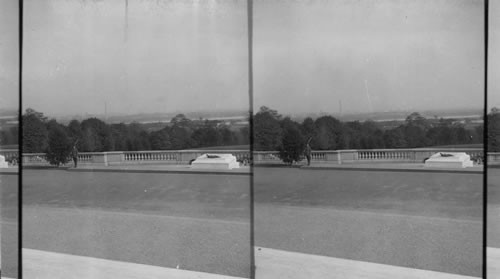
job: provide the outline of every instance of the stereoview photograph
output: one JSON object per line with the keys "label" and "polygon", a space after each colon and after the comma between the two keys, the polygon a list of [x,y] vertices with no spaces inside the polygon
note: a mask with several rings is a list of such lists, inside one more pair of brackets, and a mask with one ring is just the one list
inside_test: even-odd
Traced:
{"label": "stereoview photograph", "polygon": [[250,183],[247,6],[246,1],[220,0],[129,1],[115,0],[88,1],[28,0],[24,2],[23,143],[23,278],[249,278],[251,270]]}
{"label": "stereoview photograph", "polygon": [[254,128],[255,250],[256,278],[481,278],[483,270],[483,135],[485,43],[484,34],[484,1],[465,0],[399,1],[388,0],[376,1],[303,1],[255,0],[254,5]]}

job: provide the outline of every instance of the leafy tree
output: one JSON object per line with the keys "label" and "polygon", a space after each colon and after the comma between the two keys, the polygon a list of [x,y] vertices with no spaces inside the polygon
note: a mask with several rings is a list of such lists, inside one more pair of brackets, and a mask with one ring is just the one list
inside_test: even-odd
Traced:
{"label": "leafy tree", "polygon": [[402,127],[399,127],[394,129],[385,131],[383,135],[383,139],[385,148],[403,148],[407,147],[407,144]]}
{"label": "leafy tree", "polygon": [[171,149],[172,144],[170,140],[169,129],[168,127],[158,131],[151,132],[150,137],[150,141],[152,150],[167,150]]}
{"label": "leafy tree", "polygon": [[281,143],[281,136],[282,130],[280,124],[281,117],[275,110],[271,110],[266,107],[261,107],[259,112],[255,115],[254,120],[254,142],[256,150],[277,150]]}
{"label": "leafy tree", "polygon": [[151,149],[149,137],[148,133],[147,133],[139,123],[134,122],[129,125],[128,124],[127,145],[127,150],[132,151],[145,150],[149,150]]}
{"label": "leafy tree", "polygon": [[313,149],[328,150],[334,150],[338,149],[338,144],[342,135],[343,127],[339,120],[331,116],[323,116],[316,119],[315,123],[316,129],[315,127],[316,133],[311,142],[311,146]]}
{"label": "leafy tree", "polygon": [[19,131],[17,126],[12,126],[14,127],[10,127],[8,130],[4,130],[0,131],[0,145],[17,145],[18,143],[18,131]]}
{"label": "leafy tree", "polygon": [[221,143],[219,144],[226,145],[232,145],[237,143],[237,139],[235,133],[234,133],[227,127],[221,127],[219,130],[219,134],[221,139]]}
{"label": "leafy tree", "polygon": [[484,126],[482,125],[480,126],[476,126],[472,134],[472,142],[475,143],[483,143],[484,133]]}
{"label": "leafy tree", "polygon": [[500,112],[497,108],[493,108],[489,114],[488,115],[488,131],[488,150],[491,152],[500,152]]}
{"label": "leafy tree", "polygon": [[239,129],[239,133],[237,134],[237,138],[238,144],[249,144],[250,142],[250,130],[248,126],[246,126]]}
{"label": "leafy tree", "polygon": [[209,121],[205,121],[204,125],[196,130],[191,134],[192,140],[192,145],[200,147],[217,146],[222,144],[222,136],[219,129],[217,128],[215,123]]}
{"label": "leafy tree", "polygon": [[190,130],[187,128],[182,127],[177,125],[175,125],[170,129],[169,134],[172,149],[177,150],[191,148],[193,145],[193,141],[191,138]]}
{"label": "leafy tree", "polygon": [[68,162],[69,156],[72,146],[71,142],[63,126],[54,121],[51,124],[48,133],[48,147],[46,151],[47,160],[48,160],[50,164],[58,166],[61,164],[64,164]]}
{"label": "leafy tree", "polygon": [[304,119],[301,125],[301,131],[305,138],[309,138],[314,137],[317,132],[316,127],[314,123],[314,120],[310,117],[308,117]]}
{"label": "leafy tree", "polygon": [[184,128],[192,127],[191,126],[192,123],[191,120],[187,118],[184,114],[178,114],[172,118],[170,122],[172,123],[172,125]]}
{"label": "leafy tree", "polygon": [[407,147],[409,148],[422,147],[427,145],[427,140],[425,136],[425,132],[421,127],[412,125],[407,125],[409,126],[404,126],[403,129],[405,136],[405,142],[407,143]]}
{"label": "leafy tree", "polygon": [[119,151],[129,151],[128,146],[129,129],[127,125],[122,123],[118,124],[114,124],[110,125],[111,135],[114,147],[114,150]]}
{"label": "leafy tree", "polygon": [[113,140],[110,127],[106,123],[99,119],[95,118],[90,118],[85,120],[81,122],[82,138],[82,143],[83,151],[92,152],[102,152],[107,151],[114,150]]}
{"label": "leafy tree", "polygon": [[71,120],[67,127],[68,133],[68,135],[73,143],[77,143],[77,147],[80,151],[82,149],[81,142],[81,140],[83,136],[83,134],[80,123],[78,120]]}
{"label": "leafy tree", "polygon": [[45,151],[47,147],[48,133],[46,126],[47,118],[43,114],[32,109],[28,108],[22,118],[23,152],[28,153],[40,153]]}
{"label": "leafy tree", "polygon": [[299,125],[288,118],[285,118],[283,122],[283,133],[282,142],[280,150],[280,158],[286,163],[291,165],[294,161],[297,162],[301,160],[304,150],[305,143],[304,138],[301,132]]}
{"label": "leafy tree", "polygon": [[429,123],[426,118],[422,116],[417,112],[412,112],[406,119],[406,125],[411,126],[415,126],[419,127],[423,130],[425,130],[429,127]]}
{"label": "leafy tree", "polygon": [[361,149],[361,133],[362,127],[360,122],[358,121],[351,121],[353,122],[348,122],[344,124],[344,134],[346,135],[343,137],[349,141],[345,143],[348,145],[346,147],[350,149]]}

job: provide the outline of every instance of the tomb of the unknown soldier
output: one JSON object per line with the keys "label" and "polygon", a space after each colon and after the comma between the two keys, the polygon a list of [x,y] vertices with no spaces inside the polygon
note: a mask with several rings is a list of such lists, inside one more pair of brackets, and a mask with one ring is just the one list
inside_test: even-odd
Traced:
{"label": "tomb of the unknown soldier", "polygon": [[470,156],[463,152],[440,152],[433,154],[430,158],[425,161],[425,167],[458,168],[464,168],[473,166],[473,161],[470,160]]}
{"label": "tomb of the unknown soldier", "polygon": [[237,161],[236,157],[231,154],[208,154],[208,153],[200,156],[195,159],[191,164],[191,169],[230,169],[239,168],[239,162]]}

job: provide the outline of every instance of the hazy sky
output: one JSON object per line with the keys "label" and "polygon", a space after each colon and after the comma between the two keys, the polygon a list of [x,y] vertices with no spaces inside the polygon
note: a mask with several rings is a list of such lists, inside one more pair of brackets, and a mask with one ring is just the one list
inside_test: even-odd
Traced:
{"label": "hazy sky", "polygon": [[[483,0],[254,0],[254,107],[266,105],[284,112],[338,112],[340,100],[344,112],[398,110],[413,110],[482,107],[484,70]],[[23,102],[25,107],[32,107],[52,115],[65,114],[102,113],[106,101],[109,113],[126,113],[213,110],[224,108],[248,109],[246,0],[130,0],[127,15],[124,0],[26,0],[24,4],[24,69]],[[17,106],[17,1],[0,1],[0,108]],[[500,14],[499,1],[490,1],[490,45],[489,106],[500,106],[500,84],[494,79],[500,75],[500,24],[493,14]]]}
{"label": "hazy sky", "polygon": [[495,107],[500,108],[500,79],[499,81],[500,73],[500,21],[499,17],[500,13],[500,1],[490,1],[489,8],[489,43],[488,54],[489,58],[488,67],[488,104],[489,108]]}
{"label": "hazy sky", "polygon": [[255,107],[266,105],[284,112],[339,112],[339,101],[341,101],[343,112],[398,110],[412,110],[464,108],[482,109],[484,101],[484,9],[482,0],[294,0],[254,0],[254,97]]}
{"label": "hazy sky", "polygon": [[19,54],[19,49],[18,44],[19,40],[18,15],[18,1],[12,0],[2,0],[0,3],[0,109],[17,109],[19,104],[19,82],[18,78],[19,74]]}
{"label": "hazy sky", "polygon": [[128,14],[123,0],[25,0],[23,106],[31,107],[51,115],[91,113],[103,113],[107,101],[109,114],[122,113],[134,113],[237,109],[248,110],[249,103],[248,90],[248,44],[246,0],[128,0]]}

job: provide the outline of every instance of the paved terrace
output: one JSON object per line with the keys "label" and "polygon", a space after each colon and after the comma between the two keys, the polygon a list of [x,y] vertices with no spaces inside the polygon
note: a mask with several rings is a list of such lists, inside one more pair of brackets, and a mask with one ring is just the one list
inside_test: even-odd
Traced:
{"label": "paved terrace", "polygon": [[328,169],[322,172],[316,169],[258,168],[254,168],[255,213],[255,237],[257,246],[285,251],[387,265],[459,275],[477,277],[481,276],[482,252],[482,172],[447,173],[403,171],[399,168],[394,171],[383,169],[355,171],[351,169]]}
{"label": "paved terrace", "polygon": [[1,272],[2,278],[6,277],[17,278],[18,240],[18,202],[18,173],[17,168],[10,168],[8,169],[0,169],[0,207],[1,205],[0,214],[0,223],[1,232],[0,236],[1,240]]}
{"label": "paved terrace", "polygon": [[[257,278],[375,278],[401,278],[464,278],[479,277],[481,273],[482,233],[482,179],[480,167],[458,171],[454,169],[429,170],[420,165],[389,164],[337,166],[317,164],[309,168],[285,167],[254,167],[256,265]],[[25,169],[24,174],[24,272],[43,278],[56,278],[70,269],[76,278],[87,278],[105,274],[107,278],[138,278],[145,272],[162,278],[248,278],[250,249],[249,201],[250,177],[248,168],[223,172],[197,173],[185,166],[167,165],[87,166],[76,169]]]}
{"label": "paved terrace", "polygon": [[500,168],[497,167],[488,169],[488,213],[487,244],[488,248],[487,250],[488,278],[500,278]]}

